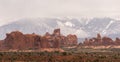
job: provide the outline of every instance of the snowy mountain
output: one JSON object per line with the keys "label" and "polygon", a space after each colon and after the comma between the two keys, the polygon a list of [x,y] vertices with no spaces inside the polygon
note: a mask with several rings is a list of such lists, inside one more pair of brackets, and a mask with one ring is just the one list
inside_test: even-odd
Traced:
{"label": "snowy mountain", "polygon": [[47,32],[53,33],[51,32],[56,28],[60,28],[63,35],[64,33],[64,35],[71,34],[76,34],[78,37],[79,38],[91,37],[92,35],[92,37],[96,35],[97,33],[101,33],[102,35],[106,35],[114,38],[118,36],[120,36],[120,21],[118,20],[117,20],[110,18],[95,18],[89,19],[83,18],[77,19],[79,18],[60,18],[62,19],[56,18],[38,18],[34,19],[23,19],[10,23],[6,25],[1,26],[0,29],[0,39],[4,39],[5,38],[5,34],[10,32],[13,31],[19,30],[20,31],[24,33],[33,33],[33,32],[37,34],[44,35],[46,31]]}
{"label": "snowy mountain", "polygon": [[60,20],[62,19],[52,18],[39,18],[35,19],[22,19],[8,24],[0,27],[0,36],[1,34],[0,39],[1,39],[5,38],[5,34],[10,32],[13,31],[19,30],[20,31],[24,33],[33,33],[34,31],[34,33],[43,35],[47,32],[53,33],[51,32],[56,28],[60,28],[63,35],[64,33],[64,35],[71,34],[75,34],[79,36],[79,37],[83,37],[82,38],[87,36],[86,32],[79,28],[83,27],[82,26],[82,24],[78,21],[80,20],[75,19],[77,20],[70,19],[72,20],[67,19],[69,20],[64,19]]}
{"label": "snowy mountain", "polygon": [[94,36],[98,33],[102,34],[104,36],[108,36],[113,38],[118,37],[120,37],[120,28],[119,30],[120,24],[120,20],[117,20],[109,18],[95,18],[91,19],[89,23],[86,25],[85,24],[85,28],[84,28],[87,33],[89,30],[89,34],[88,34],[91,38],[91,35]]}

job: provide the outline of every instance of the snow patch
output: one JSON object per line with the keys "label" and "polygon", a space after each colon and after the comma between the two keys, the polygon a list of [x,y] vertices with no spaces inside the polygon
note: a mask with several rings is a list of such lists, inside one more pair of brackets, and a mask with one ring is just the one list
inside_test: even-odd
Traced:
{"label": "snow patch", "polygon": [[108,27],[115,21],[110,21],[110,22],[106,27],[106,29],[110,28]]}
{"label": "snow patch", "polygon": [[107,32],[106,31],[114,21],[110,21],[108,25],[106,27],[102,32],[102,34],[106,34]]}
{"label": "snow patch", "polygon": [[66,22],[65,25],[70,27],[74,27],[75,25],[74,24],[70,22]]}
{"label": "snow patch", "polygon": [[84,31],[80,29],[78,30],[75,31],[77,32],[73,33],[79,37],[83,38],[88,37],[87,33]]}
{"label": "snow patch", "polygon": [[57,22],[58,26],[64,26],[64,24],[62,22],[58,21]]}

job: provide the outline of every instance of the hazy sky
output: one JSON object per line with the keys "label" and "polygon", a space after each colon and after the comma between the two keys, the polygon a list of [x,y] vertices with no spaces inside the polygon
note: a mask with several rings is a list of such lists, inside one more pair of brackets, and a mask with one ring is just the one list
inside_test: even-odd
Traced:
{"label": "hazy sky", "polygon": [[18,19],[22,18],[31,17],[29,18],[42,17],[64,17],[68,16],[75,17],[79,17],[83,16],[90,17],[102,17],[107,16],[112,17],[116,17],[120,16],[120,0],[0,0],[0,25],[1,25],[7,22]]}

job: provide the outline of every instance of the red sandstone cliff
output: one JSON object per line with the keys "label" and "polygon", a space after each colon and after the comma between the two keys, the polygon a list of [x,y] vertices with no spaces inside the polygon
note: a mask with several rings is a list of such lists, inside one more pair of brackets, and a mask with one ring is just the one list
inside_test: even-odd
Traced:
{"label": "red sandstone cliff", "polygon": [[8,49],[23,50],[35,49],[48,48],[60,48],[62,46],[66,46],[67,45],[68,46],[73,45],[77,45],[77,36],[75,35],[71,35],[71,34],[67,36],[65,36],[61,35],[60,30],[61,29],[55,29],[53,33],[51,34],[48,33],[48,32],[43,36],[38,35],[33,33],[34,34],[24,34],[18,31],[16,31],[6,34],[6,38],[5,39],[1,41],[0,46],[0,50],[10,50]]}
{"label": "red sandstone cliff", "polygon": [[85,46],[108,46],[113,45],[111,46],[116,46],[120,45],[120,39],[118,38],[117,37],[115,41],[108,37],[101,37],[101,35],[99,34],[97,34],[97,37],[88,39],[89,38],[85,38],[85,40],[82,44],[81,42],[80,45]]}

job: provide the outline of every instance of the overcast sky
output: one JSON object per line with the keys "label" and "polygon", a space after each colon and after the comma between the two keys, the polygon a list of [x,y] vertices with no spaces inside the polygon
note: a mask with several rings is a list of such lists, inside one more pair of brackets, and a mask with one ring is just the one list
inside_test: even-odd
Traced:
{"label": "overcast sky", "polygon": [[76,17],[104,17],[106,16],[111,17],[116,17],[120,16],[120,0],[0,0],[0,25],[5,24],[7,22],[12,21],[17,19],[26,18],[26,17],[28,18],[45,17],[67,17],[65,16]]}

